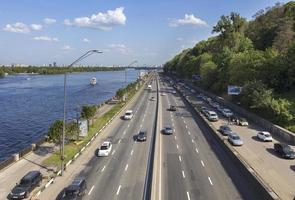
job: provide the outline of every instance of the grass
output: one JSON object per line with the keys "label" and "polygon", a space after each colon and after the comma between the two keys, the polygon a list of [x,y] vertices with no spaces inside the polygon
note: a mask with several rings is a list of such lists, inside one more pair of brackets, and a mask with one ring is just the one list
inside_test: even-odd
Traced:
{"label": "grass", "polygon": [[[88,143],[95,133],[99,130],[125,105],[125,103],[120,103],[115,105],[110,109],[110,110],[97,119],[95,121],[88,131],[88,135],[83,139],[83,142],[78,145],[74,144],[74,142],[69,143],[65,145],[65,164],[74,157],[76,153],[77,153]],[[42,162],[43,167],[44,166],[53,166],[57,167],[58,171],[60,168],[60,152],[59,150],[55,152],[50,156]],[[128,103],[131,99],[136,93],[135,89],[132,89],[132,90],[128,92],[128,97],[127,101]]]}

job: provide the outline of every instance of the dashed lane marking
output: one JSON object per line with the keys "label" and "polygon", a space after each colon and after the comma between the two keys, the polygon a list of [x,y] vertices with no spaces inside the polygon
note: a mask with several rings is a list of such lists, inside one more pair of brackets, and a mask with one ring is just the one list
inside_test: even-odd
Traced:
{"label": "dashed lane marking", "polygon": [[182,174],[183,178],[185,178],[185,174],[183,170],[182,169]]}
{"label": "dashed lane marking", "polygon": [[103,172],[106,166],[104,166],[101,170],[101,172]]}
{"label": "dashed lane marking", "polygon": [[119,195],[121,187],[121,185],[118,186],[120,187],[118,187],[116,195]]}
{"label": "dashed lane marking", "polygon": [[204,168],[204,163],[201,159],[201,163]]}
{"label": "dashed lane marking", "polygon": [[213,184],[210,177],[208,177],[208,179],[211,185],[213,185]]}
{"label": "dashed lane marking", "polygon": [[90,195],[94,188],[94,185],[93,185],[90,190],[88,194],[89,195]]}

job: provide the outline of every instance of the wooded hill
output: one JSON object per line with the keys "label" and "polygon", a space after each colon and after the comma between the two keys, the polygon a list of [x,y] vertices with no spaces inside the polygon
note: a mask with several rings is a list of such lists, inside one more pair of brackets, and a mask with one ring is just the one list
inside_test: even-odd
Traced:
{"label": "wooded hill", "polygon": [[226,93],[228,85],[235,85],[243,87],[242,94],[231,100],[241,102],[241,105],[257,113],[262,113],[264,117],[289,129],[295,131],[295,103],[294,105],[295,96],[295,1],[284,4],[277,3],[275,6],[260,10],[254,16],[253,21],[248,21],[237,13],[232,12],[227,16],[222,16],[213,28],[212,32],[218,35],[196,44],[193,48],[185,50],[164,65],[164,72],[174,74],[182,78],[186,78],[190,79],[195,74],[200,75],[201,79],[196,84],[217,94],[222,95]]}

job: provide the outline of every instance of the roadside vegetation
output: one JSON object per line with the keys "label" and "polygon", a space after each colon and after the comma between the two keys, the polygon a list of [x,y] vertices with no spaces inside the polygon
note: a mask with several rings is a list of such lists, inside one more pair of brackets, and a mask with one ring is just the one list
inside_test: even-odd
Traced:
{"label": "roadside vegetation", "polygon": [[[295,32],[294,28],[295,20],[295,2],[290,2],[285,5],[278,3],[275,6],[260,10],[254,16],[253,21],[248,21],[237,13],[231,13],[227,16],[222,16],[213,28],[212,32],[218,35],[200,42],[190,49],[186,49],[164,65],[164,72],[186,79],[191,79],[193,75],[199,75],[200,79],[195,84],[233,101],[265,118],[290,130],[295,132],[295,107],[294,103],[295,95]],[[227,85],[234,85],[243,87],[241,95],[233,97],[227,95]]]}
{"label": "roadside vegetation", "polygon": [[0,77],[1,75],[1,71],[4,73],[12,74],[23,73],[34,73],[46,75],[47,74],[63,74],[66,72],[70,73],[75,72],[86,72],[105,71],[115,71],[124,70],[124,68],[116,67],[89,67],[91,66],[85,67],[70,67],[72,68],[64,67],[42,67],[38,66],[20,67],[6,67],[2,66],[0,69]]}
{"label": "roadside vegetation", "polygon": [[0,78],[4,77],[5,75],[5,74],[4,70],[0,69]]}
{"label": "roadside vegetation", "polygon": [[[95,120],[95,115],[99,108],[95,105],[86,105],[82,107],[81,117],[85,119],[93,121],[88,128],[88,135],[85,137],[79,138],[78,134],[79,134],[78,126],[76,122],[71,122],[66,125],[66,134],[65,157],[65,164],[75,156],[76,152],[77,153],[85,146],[96,133],[99,130],[119,111],[120,111],[127,102],[135,95],[136,91],[136,87],[139,82],[130,83],[126,88],[119,89],[121,91],[129,92],[126,101],[121,101],[113,106],[110,110]],[[48,133],[48,137],[50,141],[60,145],[61,141],[63,121],[59,120],[56,120],[49,129]],[[48,158],[44,160],[42,164],[45,166],[55,167],[60,170],[60,152],[59,150],[54,153]],[[119,99],[125,94],[117,91],[116,97]],[[77,127],[75,128],[71,126]]]}

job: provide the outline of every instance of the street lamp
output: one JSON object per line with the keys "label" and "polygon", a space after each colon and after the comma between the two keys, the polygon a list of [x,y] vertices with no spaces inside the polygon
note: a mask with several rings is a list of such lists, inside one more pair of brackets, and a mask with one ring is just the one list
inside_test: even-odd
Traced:
{"label": "street lamp", "polygon": [[[61,176],[63,175],[64,167],[64,150],[65,138],[66,120],[66,86],[67,76],[67,72],[65,72],[64,77],[64,99],[63,116],[63,126],[62,139],[61,156]],[[77,59],[66,68],[68,68],[72,67],[75,64],[79,62],[89,56],[95,53],[103,53],[102,51],[96,50],[90,50],[88,51]]]}

